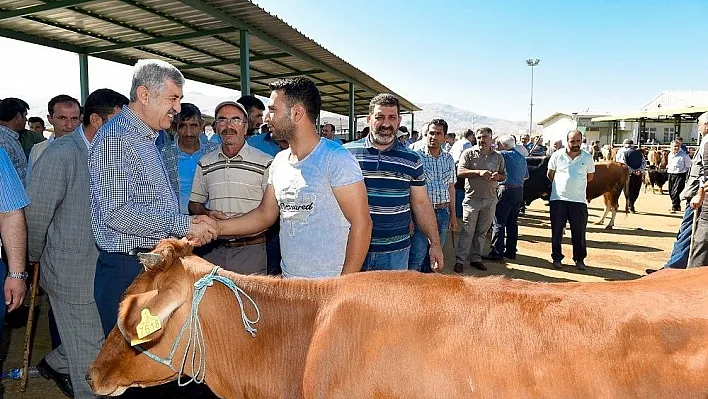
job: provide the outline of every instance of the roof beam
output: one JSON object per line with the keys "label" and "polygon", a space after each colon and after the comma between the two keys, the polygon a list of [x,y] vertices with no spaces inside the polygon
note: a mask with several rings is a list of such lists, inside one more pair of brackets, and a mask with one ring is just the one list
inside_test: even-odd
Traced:
{"label": "roof beam", "polygon": [[8,38],[53,48],[75,53],[80,54],[84,51],[84,48],[70,44],[49,39],[12,30],[0,28],[0,36]]}
{"label": "roof beam", "polygon": [[96,54],[96,53],[112,51],[122,49],[156,44],[168,42],[185,40],[233,32],[233,28],[225,28],[192,32],[173,36],[156,37],[149,39],[138,41],[127,42],[108,46],[94,47],[87,48],[87,54]]}
{"label": "roof beam", "polygon": [[319,87],[326,86],[331,86],[336,85],[347,84],[350,82],[343,80],[341,80],[339,81],[324,82],[318,83],[315,85]]}
{"label": "roof beam", "polygon": [[58,1],[54,1],[42,4],[12,10],[8,10],[0,12],[0,20],[25,16],[41,12],[78,5],[94,2],[99,0],[62,0]]}
{"label": "roof beam", "polygon": [[[315,70],[296,71],[288,73],[279,74],[273,75],[268,75],[253,77],[252,81],[257,80],[262,81],[262,79],[276,79],[300,76],[325,72],[318,69],[313,69]],[[240,81],[240,79],[236,80],[228,79],[230,80],[219,81],[219,83],[232,83]]]}
{"label": "roof beam", "polygon": [[228,15],[217,8],[210,5],[206,4],[200,0],[178,0],[181,2],[193,8],[203,12],[223,22],[233,26],[235,28],[244,29],[257,36],[262,40],[271,44],[307,62],[316,67],[333,74],[348,82],[356,83],[356,85],[364,88],[373,93],[379,92],[371,88],[360,82],[353,82],[353,79],[345,74],[331,67],[309,55],[283,42],[261,30],[247,24],[230,15]]}
{"label": "roof beam", "polygon": [[[180,70],[185,69],[192,69],[212,67],[230,65],[237,65],[240,63],[236,60],[222,60],[218,61],[198,64],[191,64],[183,66],[179,66]],[[250,61],[268,60],[290,56],[290,54],[286,53],[277,53],[275,54],[271,54],[255,56],[250,56]],[[229,28],[232,33],[234,28]]]}

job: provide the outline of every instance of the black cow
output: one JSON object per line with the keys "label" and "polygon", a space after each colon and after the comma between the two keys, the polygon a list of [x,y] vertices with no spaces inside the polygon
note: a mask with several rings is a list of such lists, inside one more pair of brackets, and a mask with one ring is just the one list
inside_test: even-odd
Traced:
{"label": "black cow", "polygon": [[659,187],[661,195],[663,193],[663,186],[668,180],[668,174],[666,170],[660,170],[654,165],[649,165],[647,172],[648,180],[648,184],[645,183],[645,188],[644,192],[646,192],[650,184],[653,192],[651,193],[655,194],[655,185]]}
{"label": "black cow", "polygon": [[548,165],[550,157],[546,156],[539,157],[526,157],[528,167],[529,177],[524,183],[524,203],[528,206],[535,200],[539,198],[546,200],[550,199],[551,189],[551,182],[547,176]]}

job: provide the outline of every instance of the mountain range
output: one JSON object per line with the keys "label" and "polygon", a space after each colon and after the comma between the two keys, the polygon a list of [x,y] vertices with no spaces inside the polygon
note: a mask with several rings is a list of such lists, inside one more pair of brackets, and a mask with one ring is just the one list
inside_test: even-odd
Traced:
{"label": "mountain range", "polygon": [[[507,119],[485,116],[447,104],[437,103],[418,103],[417,105],[424,110],[416,112],[414,118],[416,131],[420,129],[424,123],[436,118],[443,118],[448,124],[448,132],[462,133],[466,128],[474,129],[485,126],[490,127],[496,133],[502,133],[515,134],[528,128],[527,122],[512,121]],[[215,96],[197,92],[187,91],[184,95],[183,102],[189,102],[198,106],[205,115],[212,115],[216,105],[223,101],[234,99],[231,98]],[[46,109],[49,98],[31,98],[24,98],[30,106],[29,116],[39,116],[46,120]],[[333,123],[339,132],[348,128],[348,117],[326,112],[322,112],[321,123]],[[404,113],[402,123],[411,130],[411,116]],[[366,124],[365,118],[359,117],[357,121],[357,130],[361,130]],[[266,104],[268,99],[261,98]]]}

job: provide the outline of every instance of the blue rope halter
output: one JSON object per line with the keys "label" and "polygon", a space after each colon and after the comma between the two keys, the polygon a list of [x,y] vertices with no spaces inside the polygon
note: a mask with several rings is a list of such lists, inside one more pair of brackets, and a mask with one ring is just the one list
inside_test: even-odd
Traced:
{"label": "blue rope halter", "polygon": [[[220,266],[215,266],[210,273],[204,276],[194,283],[195,290],[193,296],[192,305],[189,316],[183,325],[171,348],[169,355],[165,358],[156,355],[136,344],[135,348],[153,360],[168,367],[178,374],[178,384],[181,388],[192,382],[203,384],[206,376],[206,351],[201,323],[198,313],[198,308],[207,287],[213,286],[214,280],[228,287],[234,294],[239,304],[243,324],[246,331],[255,337],[257,330],[252,326],[260,320],[260,312],[255,301],[232,281],[225,277],[216,274]],[[185,347],[182,361],[178,371],[172,364],[177,349],[181,340],[189,328],[189,336]],[[250,320],[245,313],[242,295],[254,306],[257,315],[255,320]],[[193,376],[185,382],[181,380],[191,350],[190,364]]]}

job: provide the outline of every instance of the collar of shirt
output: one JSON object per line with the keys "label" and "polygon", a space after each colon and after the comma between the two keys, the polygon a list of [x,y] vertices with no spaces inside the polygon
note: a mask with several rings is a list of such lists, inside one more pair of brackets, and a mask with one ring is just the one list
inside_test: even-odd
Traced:
{"label": "collar of shirt", "polygon": [[[387,148],[383,150],[378,151],[385,152],[396,150],[403,150],[407,148],[395,138],[394,139],[393,144]],[[366,148],[375,148],[373,144],[373,142],[371,138],[373,133],[369,133],[364,139],[363,147]]]}
{"label": "collar of shirt", "polygon": [[251,145],[250,147],[245,141],[243,146],[235,156],[230,158],[223,153],[223,144],[219,146],[219,157],[221,157],[228,160],[236,159],[237,160],[243,160],[247,158],[250,153],[251,149]]}
{"label": "collar of shirt", "polygon": [[15,132],[15,131],[4,126],[0,125],[0,132],[4,132],[10,135],[14,139],[19,141],[19,133]]}
{"label": "collar of shirt", "polygon": [[156,131],[151,128],[139,117],[132,111],[129,106],[124,106],[121,111],[122,116],[129,120],[138,130],[138,134],[142,135],[152,140],[156,140],[159,134],[159,131]]}
{"label": "collar of shirt", "polygon": [[83,126],[84,125],[80,124],[79,125],[75,131],[76,132],[80,135],[84,142],[87,148],[87,150],[90,150],[91,148],[92,143],[87,138],[84,131]]}
{"label": "collar of shirt", "polygon": [[188,157],[192,157],[196,155],[202,155],[205,151],[205,145],[200,140],[199,144],[199,148],[194,153],[190,154],[185,152],[179,147],[178,138],[179,137],[175,136],[175,141],[171,144],[176,147],[177,153],[179,155]]}
{"label": "collar of shirt", "polygon": [[429,150],[429,146],[427,145],[426,145],[419,151],[426,156],[434,158],[438,158],[444,154],[444,152],[441,145],[440,152],[437,156],[432,155]]}

